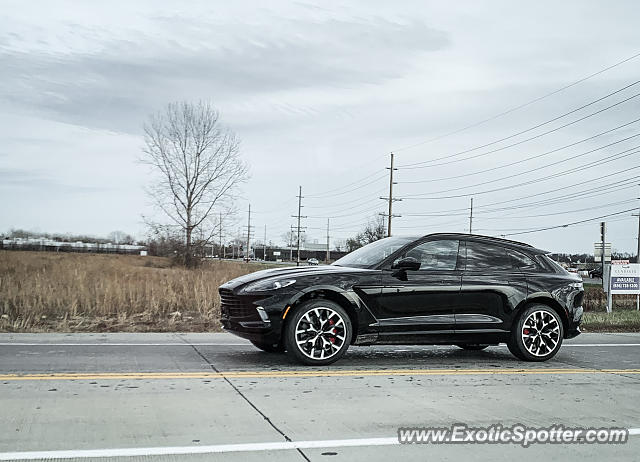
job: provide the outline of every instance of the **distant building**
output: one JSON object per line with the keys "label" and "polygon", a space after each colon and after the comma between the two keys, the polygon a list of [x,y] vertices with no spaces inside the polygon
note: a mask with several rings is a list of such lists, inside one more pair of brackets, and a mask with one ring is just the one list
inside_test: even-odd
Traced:
{"label": "distant building", "polygon": [[43,251],[70,252],[106,253],[127,254],[139,254],[141,251],[146,250],[146,246],[123,244],[88,242],[77,241],[73,242],[59,241],[47,238],[12,238],[8,239],[1,239],[0,244],[1,248],[5,250],[20,250]]}

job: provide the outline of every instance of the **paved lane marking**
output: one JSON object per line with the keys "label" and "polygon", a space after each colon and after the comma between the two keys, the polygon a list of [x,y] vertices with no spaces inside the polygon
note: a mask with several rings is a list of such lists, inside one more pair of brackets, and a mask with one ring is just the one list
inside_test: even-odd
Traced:
{"label": "paved lane marking", "polygon": [[[70,459],[148,456],[177,455],[247,452],[255,452],[281,450],[349,447],[370,446],[390,446],[401,445],[397,437],[388,437],[329,440],[320,440],[254,443],[195,446],[158,447],[136,448],[126,448],[79,450],[32,451],[28,452],[12,452],[0,453],[0,461],[17,460],[50,459]],[[640,435],[640,428],[628,428],[630,436]]]}
{"label": "paved lane marking", "polygon": [[[211,342],[193,343],[176,342],[164,343],[124,343],[120,342],[116,343],[38,343],[28,342],[0,342],[0,346],[40,346],[44,347],[57,346],[130,346],[134,347],[139,346],[173,346],[190,347],[191,345],[198,346],[246,346],[254,348],[250,342],[243,343],[241,342],[235,342],[215,343]],[[561,348],[588,347],[639,347],[640,343],[608,343],[570,344],[564,343]],[[408,345],[403,347],[411,347],[411,349],[401,351],[413,351],[427,347],[446,348],[450,348],[454,345],[428,345],[416,346]],[[375,349],[378,347],[397,347],[397,345],[375,345],[367,348]],[[506,348],[506,345],[495,345],[491,347],[502,347]]]}
{"label": "paved lane marking", "polygon": [[188,347],[192,345],[199,346],[253,346],[250,342],[244,343],[237,342],[235,343],[198,343],[188,344],[183,342],[177,343],[37,343],[15,342],[0,342],[0,346],[177,346]]}
{"label": "paved lane marking", "polygon": [[370,370],[299,370],[277,371],[229,371],[217,373],[213,372],[113,372],[91,373],[47,373],[25,374],[0,374],[0,381],[70,380],[113,380],[136,379],[212,379],[235,378],[283,378],[316,377],[393,376],[434,376],[457,375],[555,375],[578,374],[640,374],[640,369],[591,369],[583,368],[573,369],[567,368],[503,369],[491,368],[489,369],[392,369]]}

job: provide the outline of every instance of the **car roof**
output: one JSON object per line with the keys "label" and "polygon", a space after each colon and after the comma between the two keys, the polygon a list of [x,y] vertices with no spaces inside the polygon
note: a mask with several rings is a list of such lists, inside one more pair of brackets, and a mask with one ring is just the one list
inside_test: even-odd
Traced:
{"label": "car roof", "polygon": [[503,245],[507,245],[513,248],[518,248],[528,253],[541,254],[548,254],[548,251],[534,247],[528,244],[522,242],[495,237],[475,234],[457,233],[432,233],[418,238],[436,237],[451,238],[464,239]]}

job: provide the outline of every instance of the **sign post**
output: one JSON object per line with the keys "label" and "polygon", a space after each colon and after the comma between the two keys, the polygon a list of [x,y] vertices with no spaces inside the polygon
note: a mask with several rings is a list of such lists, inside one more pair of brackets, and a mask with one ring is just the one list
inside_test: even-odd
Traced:
{"label": "sign post", "polygon": [[610,266],[610,274],[607,309],[607,312],[611,312],[612,308],[612,296],[618,294],[633,294],[637,295],[637,309],[640,310],[640,264],[615,264]]}

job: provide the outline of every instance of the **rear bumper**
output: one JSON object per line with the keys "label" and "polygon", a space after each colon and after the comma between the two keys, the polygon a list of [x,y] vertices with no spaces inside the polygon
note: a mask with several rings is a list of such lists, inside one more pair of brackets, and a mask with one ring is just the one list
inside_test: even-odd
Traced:
{"label": "rear bumper", "polygon": [[583,312],[583,307],[579,306],[574,309],[573,314],[573,318],[569,322],[568,328],[565,333],[565,338],[569,339],[573,338],[577,336],[581,333],[580,328],[579,329],[582,320]]}

